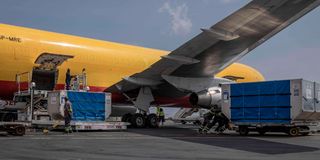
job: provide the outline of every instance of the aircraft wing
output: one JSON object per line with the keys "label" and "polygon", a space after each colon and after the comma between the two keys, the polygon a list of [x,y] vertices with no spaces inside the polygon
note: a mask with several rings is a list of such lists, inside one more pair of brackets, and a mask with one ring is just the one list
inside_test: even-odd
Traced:
{"label": "aircraft wing", "polygon": [[310,11],[319,6],[320,0],[254,0],[249,3],[240,9],[216,24],[209,28],[203,28],[201,33],[172,52],[162,58],[147,69],[141,72],[128,77],[124,77],[124,79],[108,89],[108,91],[116,89],[124,92],[144,86],[155,86],[165,82],[163,76],[198,78],[211,77],[236,61],[267,40],[303,16]]}

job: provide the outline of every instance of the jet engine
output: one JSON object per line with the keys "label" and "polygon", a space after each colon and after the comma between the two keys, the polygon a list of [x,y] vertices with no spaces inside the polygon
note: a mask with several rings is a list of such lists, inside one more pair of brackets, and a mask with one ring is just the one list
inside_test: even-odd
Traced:
{"label": "jet engine", "polygon": [[190,103],[194,106],[198,106],[204,108],[208,108],[208,109],[212,107],[212,106],[216,106],[220,107],[221,95],[221,88],[219,87],[212,87],[207,89],[196,93],[197,92],[194,92],[190,95],[189,100]]}

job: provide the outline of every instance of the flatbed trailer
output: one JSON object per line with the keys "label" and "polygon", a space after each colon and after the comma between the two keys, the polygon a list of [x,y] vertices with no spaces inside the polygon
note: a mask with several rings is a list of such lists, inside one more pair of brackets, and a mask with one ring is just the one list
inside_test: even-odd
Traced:
{"label": "flatbed trailer", "polygon": [[[126,130],[127,128],[128,123],[124,122],[113,121],[101,122],[97,122],[91,121],[93,122],[88,122],[72,121],[71,123],[71,127],[76,131],[99,131],[97,130],[104,131],[111,131],[115,130],[119,131],[122,130]],[[64,129],[64,122],[62,121],[49,121],[37,120],[33,120],[32,123],[32,127],[35,128],[46,128],[51,130],[54,129]]]}
{"label": "flatbed trailer", "polygon": [[287,134],[291,136],[295,136],[299,135],[299,134],[304,136],[308,135],[313,131],[310,129],[312,126],[316,126],[319,124],[316,122],[294,122],[291,124],[284,124],[270,123],[264,124],[266,123],[260,124],[262,123],[257,124],[253,123],[233,123],[233,125],[235,125],[234,129],[241,135],[248,135],[250,131],[251,132],[257,132],[261,135],[263,135],[268,132],[282,132]]}

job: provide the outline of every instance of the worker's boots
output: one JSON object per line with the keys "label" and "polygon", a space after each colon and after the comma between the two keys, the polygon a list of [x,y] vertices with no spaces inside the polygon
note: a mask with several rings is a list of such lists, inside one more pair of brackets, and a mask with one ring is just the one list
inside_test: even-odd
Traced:
{"label": "worker's boots", "polygon": [[70,126],[69,126],[65,128],[65,133],[69,134],[67,133],[73,133],[72,127]]}

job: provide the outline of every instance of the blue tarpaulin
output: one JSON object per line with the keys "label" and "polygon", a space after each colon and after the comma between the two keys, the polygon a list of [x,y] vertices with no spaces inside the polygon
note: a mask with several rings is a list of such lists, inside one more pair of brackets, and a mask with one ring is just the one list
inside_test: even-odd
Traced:
{"label": "blue tarpaulin", "polygon": [[69,91],[68,90],[67,95],[69,99],[72,104],[73,115],[72,119],[76,121],[104,121],[105,119],[105,94],[103,93],[82,92],[77,92]]}
{"label": "blue tarpaulin", "polygon": [[290,89],[290,80],[284,80],[282,81],[256,82],[252,83],[231,84],[231,96],[230,94],[231,102],[231,120],[234,122],[261,123],[290,123],[290,114],[291,110],[290,97],[291,94]]}

